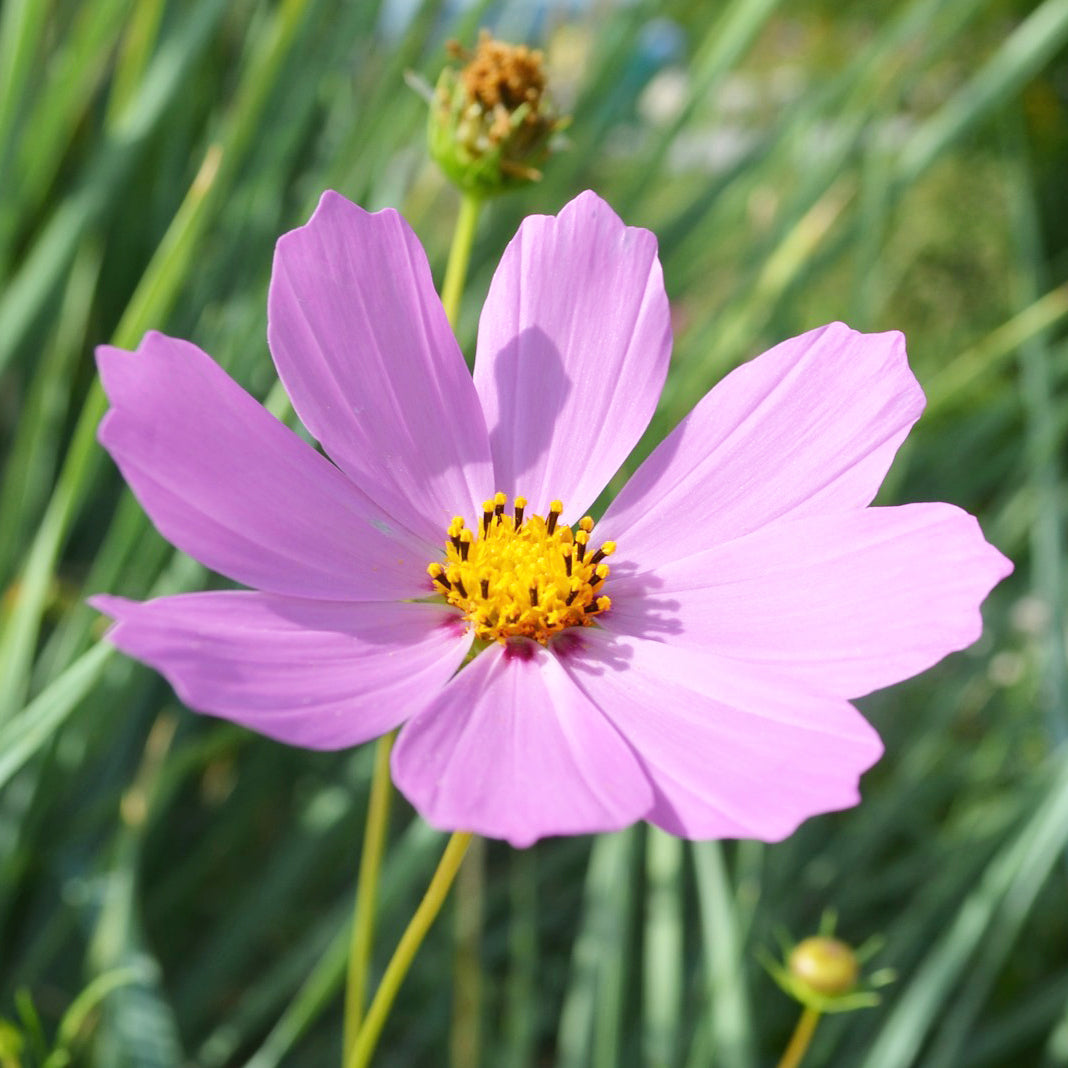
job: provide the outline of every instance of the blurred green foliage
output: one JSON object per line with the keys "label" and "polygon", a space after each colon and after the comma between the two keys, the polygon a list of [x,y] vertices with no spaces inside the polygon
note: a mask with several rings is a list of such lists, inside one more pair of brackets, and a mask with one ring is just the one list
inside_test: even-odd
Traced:
{"label": "blurred green foliage", "polygon": [[[101,628],[83,598],[102,590],[139,597],[217,582],[159,539],[92,438],[104,406],[91,363],[94,343],[134,346],[148,327],[193,339],[283,413],[265,343],[265,296],[274,238],[306,219],[322,188],[333,187],[368,207],[400,207],[424,240],[439,280],[457,201],[424,152],[425,104],[403,84],[408,69],[434,83],[449,35],[472,43],[480,24],[546,48],[570,143],[535,188],[486,209],[459,326],[468,353],[494,262],[524,213],[556,210],[587,185],[604,195],[629,222],[656,230],[676,320],[676,354],[660,411],[635,461],[728,369],[779,340],[838,317],[861,329],[903,329],[930,407],[892,470],[883,501],[945,499],[972,510],[1018,570],[989,600],[983,641],[920,678],[862,702],[887,744],[857,810],[812,820],[784,844],[684,843],[640,828],[595,840],[548,841],[520,854],[492,842],[486,851],[480,1056],[484,1065],[768,1065],[785,1044],[796,1011],[757,962],[780,928],[802,938],[832,906],[846,940],[886,937],[880,961],[899,973],[879,1007],[826,1020],[807,1063],[882,1068],[1068,1064],[1068,672],[1065,637],[1068,254],[1068,3],[901,0],[859,5],[764,0],[694,3],[416,5],[407,21],[390,4],[333,0],[2,0],[0,25],[0,1016],[12,1020],[26,989],[48,1033],[115,969],[133,968],[135,979],[108,989],[79,1022],[94,1066],[143,1068],[336,1064],[346,932],[371,766],[370,748],[339,754],[300,753],[184,711],[161,679],[96,644]],[[444,1064],[449,1043],[453,951],[447,922],[425,945],[381,1046],[380,1065]],[[384,877],[378,969],[418,900],[443,841],[399,806]],[[5,1023],[3,1057],[19,1044]]]}

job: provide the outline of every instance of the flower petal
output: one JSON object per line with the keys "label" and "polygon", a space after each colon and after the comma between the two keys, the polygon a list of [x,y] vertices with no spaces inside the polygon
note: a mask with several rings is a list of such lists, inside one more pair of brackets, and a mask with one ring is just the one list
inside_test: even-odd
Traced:
{"label": "flower petal", "polygon": [[340,472],[260,405],[195,344],[148,332],[136,353],[101,345],[95,355],[112,408],[100,424],[99,437],[163,537],[210,568],[241,583],[293,596],[361,600],[418,596],[426,591],[425,565],[433,549],[382,512]]}
{"label": "flower petal", "polygon": [[879,758],[883,748],[874,730],[852,706],[840,699],[813,695],[797,682],[726,659],[704,649],[698,651],[591,629],[583,632],[562,660],[565,668],[632,745],[653,782],[658,799],[647,819],[672,833],[691,838],[745,837],[777,842],[794,831],[799,823],[810,816],[851,806],[858,802],[858,777]]}
{"label": "flower petal", "polygon": [[96,350],[100,375],[112,407],[100,425],[99,438],[163,536],[208,567],[241,583],[295,596],[358,600],[416,596],[426,592],[425,564],[433,549],[375,506],[333,466],[263,408],[202,351],[188,342],[149,332],[135,353],[104,346]]}
{"label": "flower petal", "polygon": [[374,500],[425,538],[441,543],[448,521],[458,513],[474,519],[482,500],[493,493],[489,447],[483,416],[470,377],[435,290],[424,251],[405,220],[392,209],[370,214],[336,193],[326,191],[308,224],[282,236],[277,243],[268,302],[268,338],[278,372],[303,423],[339,466]]}
{"label": "flower petal", "polygon": [[652,803],[652,791],[632,752],[604,717],[577,688],[552,655],[533,642],[511,647],[493,645],[464,668],[429,707],[414,717],[401,732],[393,753],[393,781],[426,820],[440,829],[467,829],[523,847],[544,836],[606,831],[621,828],[642,817]]}
{"label": "flower petal", "polygon": [[340,603],[297,599],[243,591],[225,591],[168,597],[142,603],[101,594],[89,602],[116,621],[107,638],[122,651],[152,666],[166,677],[184,703],[202,712],[226,718],[288,744],[317,749],[346,748],[387,732],[431,701],[461,663],[471,642],[454,613],[430,604]]}
{"label": "flower petal", "polygon": [[591,191],[572,200],[559,215],[526,217],[495,273],[480,321],[474,379],[489,425],[497,490],[528,497],[531,510],[544,516],[552,499],[563,499],[566,521],[583,515],[633,448],[652,416],[665,378],[671,346],[669,312],[654,234],[627,226]]}
{"label": "flower petal", "polygon": [[995,584],[1012,571],[1012,564],[984,540],[976,519],[949,504],[918,504],[788,520],[771,524],[758,532],[640,576],[612,575],[613,608],[602,624],[614,633],[641,634],[771,668],[806,683],[813,691],[853,698],[912,676],[978,639],[982,627],[980,604]]}
{"label": "flower petal", "polygon": [[837,322],[780,344],[732,372],[709,393],[638,469],[608,510],[600,526],[603,536],[620,541],[620,551],[635,559],[666,555],[680,559],[709,545],[739,537],[779,517],[861,508],[872,501],[900,444],[923,409],[923,394],[908,367],[903,337],[900,333],[861,334]]}

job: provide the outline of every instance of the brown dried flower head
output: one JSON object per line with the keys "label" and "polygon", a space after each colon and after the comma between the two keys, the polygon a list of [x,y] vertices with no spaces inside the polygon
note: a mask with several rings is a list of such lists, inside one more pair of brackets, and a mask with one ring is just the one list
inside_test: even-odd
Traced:
{"label": "brown dried flower head", "polygon": [[556,114],[546,92],[547,80],[542,51],[497,40],[484,29],[473,52],[452,41],[448,51],[464,64],[459,70],[447,66],[439,78],[431,107],[429,135],[431,153],[452,180],[463,189],[487,196],[542,177],[538,167],[550,153],[552,136],[567,123]]}

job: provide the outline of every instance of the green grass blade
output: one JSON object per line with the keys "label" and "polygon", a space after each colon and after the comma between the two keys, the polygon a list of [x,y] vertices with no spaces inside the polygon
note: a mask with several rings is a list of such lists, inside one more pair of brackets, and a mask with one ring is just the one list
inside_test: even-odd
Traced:
{"label": "green grass blade", "polygon": [[646,837],[646,892],[643,949],[643,1025],[642,1046],[644,1063],[665,1068],[675,1062],[680,1045],[680,1026],[682,1014],[682,966],[683,962],[682,877],[683,845],[680,839],[650,825]]}
{"label": "green grass blade", "polygon": [[691,844],[698,894],[706,990],[708,999],[707,1026],[715,1062],[726,1068],[753,1068],[755,1047],[751,1008],[746,979],[746,964],[743,950],[745,940],[723,854],[723,848],[719,842],[701,842]]}
{"label": "green grass blade", "polygon": [[559,1068],[578,1068],[592,1063],[601,1066],[613,1063],[609,1058],[615,1054],[617,1064],[621,1045],[619,1032],[621,1021],[619,1011],[602,1015],[601,991],[605,982],[613,983],[620,975],[619,962],[624,951],[625,919],[629,895],[625,891],[633,877],[636,832],[634,828],[614,834],[597,837],[592,846],[585,885],[582,922],[575,940],[569,979],[559,1023],[557,1042]]}
{"label": "green grass blade", "polygon": [[902,150],[898,166],[899,179],[907,183],[913,181],[931,165],[935,159],[966,132],[1009,98],[1052,57],[1068,38],[1068,0],[1045,0],[1030,16],[1015,29],[994,56],[930,119],[920,128]]}
{"label": "green grass blade", "polygon": [[1068,756],[1062,754],[1052,767],[1050,780],[1032,817],[1009,839],[986,869],[978,886],[968,895],[946,933],[938,939],[918,971],[910,977],[908,986],[885,1018],[862,1064],[862,1068],[905,1068],[915,1065],[929,1031],[936,1025],[964,972],[999,924],[1008,921],[1047,878],[1068,843]]}
{"label": "green grass blade", "polygon": [[0,787],[7,783],[14,774],[53,737],[55,733],[99,678],[108,659],[114,652],[109,646],[100,645],[86,653],[76,661],[15,718],[9,720],[0,730]]}

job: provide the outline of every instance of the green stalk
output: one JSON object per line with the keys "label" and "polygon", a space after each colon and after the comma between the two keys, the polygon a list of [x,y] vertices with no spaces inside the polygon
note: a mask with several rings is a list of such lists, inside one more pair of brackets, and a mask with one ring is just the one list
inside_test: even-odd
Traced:
{"label": "green stalk", "polygon": [[390,758],[395,732],[389,732],[376,742],[374,767],[357,886],[349,953],[344,1018],[343,1063],[347,1063],[351,1056],[363,1015],[376,912],[378,885],[389,819],[391,796]]}
{"label": "green stalk", "polygon": [[810,1007],[805,1007],[800,1017],[786,1049],[779,1063],[777,1068],[798,1068],[809,1046],[819,1021],[821,1013]]}
{"label": "green stalk", "polygon": [[346,1058],[345,1068],[364,1068],[368,1065],[389,1012],[408,970],[432,923],[439,913],[473,836],[471,832],[457,832],[452,834],[424,897],[408,925],[387,967],[366,1017],[357,1035],[351,1055]]}
{"label": "green stalk", "polygon": [[460,210],[447,264],[441,295],[441,299],[450,325],[456,330],[461,297],[465,282],[477,224],[483,201],[476,195],[466,191],[462,197]]}

